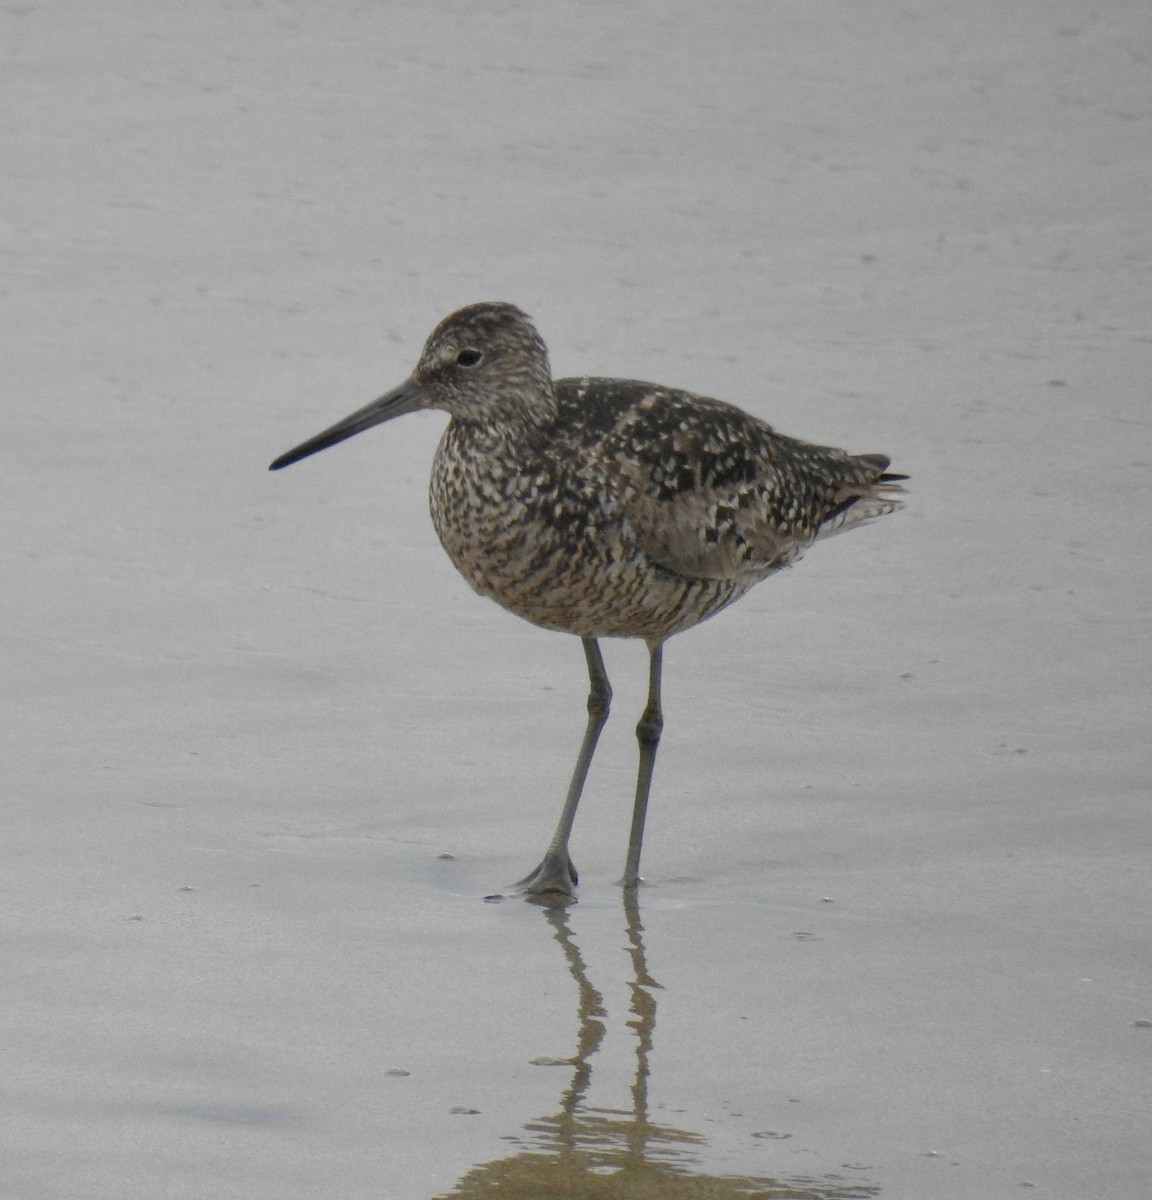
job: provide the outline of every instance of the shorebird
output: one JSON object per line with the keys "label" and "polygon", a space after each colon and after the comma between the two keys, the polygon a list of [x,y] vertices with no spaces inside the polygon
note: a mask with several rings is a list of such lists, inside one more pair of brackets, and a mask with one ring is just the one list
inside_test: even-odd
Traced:
{"label": "shorebird", "polygon": [[712,617],[766,577],[797,561],[811,543],[901,508],[904,476],[888,473],[889,459],[881,454],[856,455],[781,435],[763,421],[723,401],[641,381],[591,377],[552,379],[546,346],[525,313],[505,302],[468,305],[444,319],[432,332],[409,380],[276,459],[269,469],[280,469],[383,422],[417,410],[438,409],[450,416],[430,472],[430,506],[434,527],[451,561],[475,590],[535,625],[581,637],[590,681],[586,728],[559,821],[540,865],[515,885],[532,900],[572,899],[578,875],[567,848],[577,808],[612,695],[598,639],[643,638],[649,651],[648,697],[638,725],[639,764],[623,885],[636,887],[651,780],[663,723],[661,704],[662,647],[668,638]]}

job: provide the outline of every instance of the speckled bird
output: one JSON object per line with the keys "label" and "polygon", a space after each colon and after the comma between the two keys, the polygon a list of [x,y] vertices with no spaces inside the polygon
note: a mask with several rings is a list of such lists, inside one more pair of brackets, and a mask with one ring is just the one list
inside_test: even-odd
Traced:
{"label": "speckled bird", "polygon": [[648,700],[637,728],[640,758],[623,885],[636,887],[648,798],[663,721],[660,696],[662,649],[667,639],[713,616],[766,577],[797,561],[811,543],[901,508],[904,476],[888,473],[889,459],[881,454],[856,455],[785,436],[730,403],[641,381],[591,377],[552,379],[546,346],[527,316],[511,304],[486,301],[453,312],[434,329],[409,380],[272,462],[274,471],[399,415],[423,409],[443,410],[450,417],[431,466],[430,505],[434,527],[453,564],[476,591],[535,625],[581,637],[590,679],[586,730],[558,826],[539,866],[515,886],[530,898],[563,902],[573,898],[578,876],[567,847],[583,786],[612,699],[598,638],[643,638],[650,654]]}

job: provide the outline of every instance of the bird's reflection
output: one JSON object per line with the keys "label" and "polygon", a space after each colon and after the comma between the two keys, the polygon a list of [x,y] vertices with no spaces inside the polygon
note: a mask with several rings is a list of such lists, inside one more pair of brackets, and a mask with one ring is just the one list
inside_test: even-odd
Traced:
{"label": "bird's reflection", "polygon": [[567,907],[548,907],[543,910],[577,987],[579,1024],[575,1053],[569,1061],[574,1072],[554,1114],[526,1124],[521,1134],[507,1139],[520,1148],[517,1154],[474,1167],[443,1200],[476,1197],[504,1200],[860,1200],[879,1195],[879,1188],[844,1176],[760,1178],[703,1174],[694,1148],[707,1143],[703,1135],[652,1121],[648,1109],[649,1067],[655,1032],[658,984],[648,972],[639,905],[633,890],[627,889],[624,905],[628,946],[632,964],[628,1026],[635,1038],[635,1072],[631,1088],[631,1111],[597,1108],[585,1103],[592,1079],[592,1060],[605,1038],[607,1013],[601,994],[592,983],[571,927]]}

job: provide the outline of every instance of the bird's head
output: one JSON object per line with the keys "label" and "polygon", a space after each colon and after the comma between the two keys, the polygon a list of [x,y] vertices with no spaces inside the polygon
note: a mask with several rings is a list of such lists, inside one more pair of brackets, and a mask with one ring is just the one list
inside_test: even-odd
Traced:
{"label": "bird's head", "polygon": [[463,422],[510,426],[524,422],[541,423],[554,412],[555,400],[546,347],[528,317],[515,306],[501,302],[482,302],[460,309],[443,320],[431,333],[411,377],[399,386],[276,459],[269,468],[275,471],[383,422],[419,409],[438,409]]}
{"label": "bird's head", "polygon": [[511,418],[519,411],[551,401],[552,383],[546,347],[528,317],[513,305],[500,302],[483,302],[460,309],[443,320],[430,335],[412,377],[424,397],[422,406],[441,409],[458,419],[485,422]]}

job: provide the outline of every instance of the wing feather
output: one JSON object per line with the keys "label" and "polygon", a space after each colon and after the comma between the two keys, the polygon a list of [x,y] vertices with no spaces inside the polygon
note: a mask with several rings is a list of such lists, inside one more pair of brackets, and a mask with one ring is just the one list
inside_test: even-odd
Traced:
{"label": "wing feather", "polygon": [[642,384],[645,390],[623,409],[594,449],[596,459],[613,481],[617,501],[642,550],[659,565],[687,578],[726,581],[750,574],[760,578],[796,560],[813,540],[900,507],[898,476],[884,474],[889,461],[881,455],[853,456],[839,449],[817,446],[778,434],[765,423],[724,402]]}

